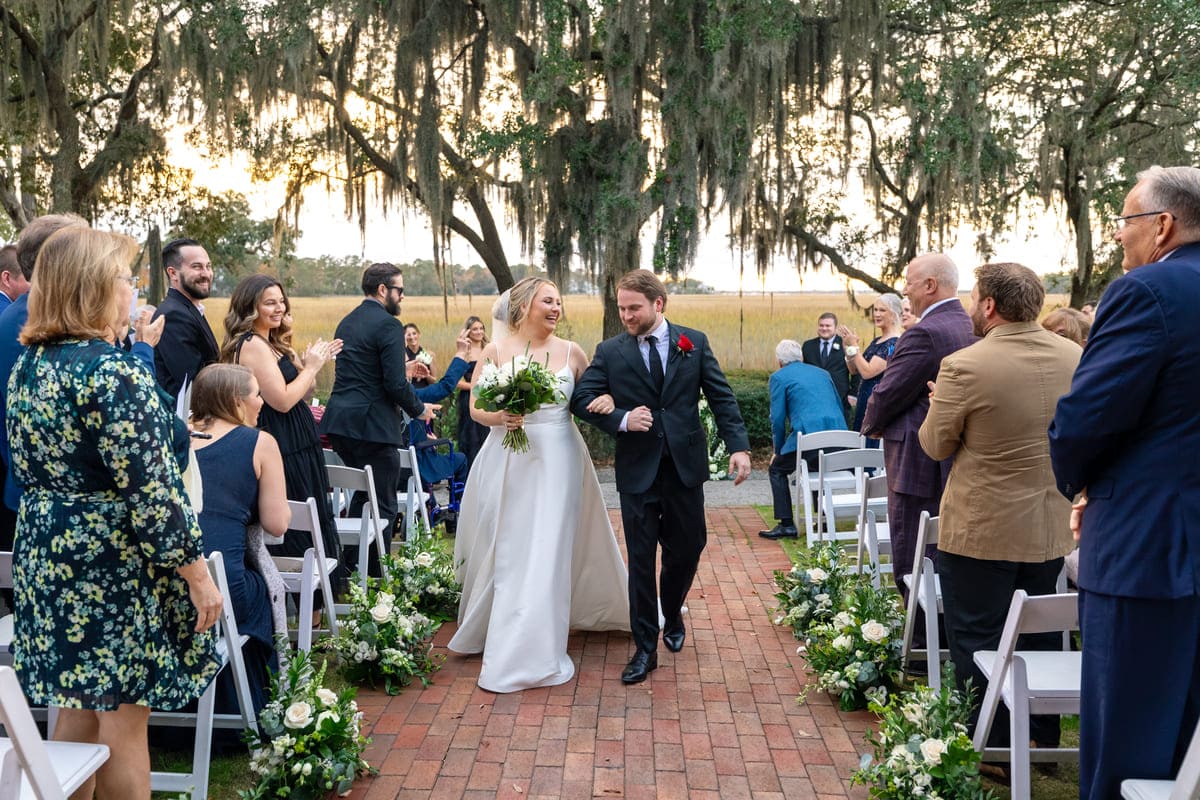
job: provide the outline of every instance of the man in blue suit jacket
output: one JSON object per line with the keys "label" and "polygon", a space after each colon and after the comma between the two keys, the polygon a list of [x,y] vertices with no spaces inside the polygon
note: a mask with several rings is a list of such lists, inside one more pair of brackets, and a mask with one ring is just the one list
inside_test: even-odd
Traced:
{"label": "man in blue suit jacket", "polygon": [[1176,772],[1200,714],[1200,445],[1197,405],[1200,383],[1200,319],[1194,304],[1200,293],[1200,168],[1156,166],[1139,174],[1118,219],[1116,237],[1124,252],[1122,267],[1128,273],[1111,284],[1104,295],[1070,391],[1059,401],[1050,432],[1051,457],[1060,491],[1069,498],[1079,496],[1072,522],[1080,541],[1079,600],[1083,642],[1080,774],[1080,798],[1119,798],[1121,779],[1133,777],[1168,779]]}
{"label": "man in blue suit jacket", "polygon": [[[797,467],[797,435],[827,430],[846,430],[846,424],[839,393],[828,370],[804,363],[802,344],[785,338],[776,346],[776,356],[780,369],[770,377],[769,386],[774,454],[768,472],[772,490],[775,517],[779,522],[773,529],[759,532],[760,536],[771,539],[792,538],[799,534],[794,522],[789,479]],[[816,471],[816,451],[800,454],[808,463],[810,471]]]}

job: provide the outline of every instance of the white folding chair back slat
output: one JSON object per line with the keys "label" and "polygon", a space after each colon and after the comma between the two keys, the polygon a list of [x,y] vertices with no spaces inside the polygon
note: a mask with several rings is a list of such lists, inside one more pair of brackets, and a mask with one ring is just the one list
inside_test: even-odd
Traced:
{"label": "white folding chair back slat", "polygon": [[[374,484],[372,467],[368,465],[361,469],[342,466],[327,465],[328,479],[334,495],[335,508],[341,507],[348,512],[355,492],[362,492],[367,496],[359,516],[335,516],[335,522],[342,545],[352,545],[358,548],[357,570],[364,589],[367,581],[370,548],[374,546],[380,559],[381,574],[386,580],[387,572],[381,557],[386,553],[383,532],[383,526]],[[348,606],[338,606],[338,613],[344,613],[348,610]]]}
{"label": "white folding chair back slat", "polygon": [[[819,508],[813,506],[812,497],[817,488],[818,475],[810,473],[807,464],[801,456],[804,452],[815,451],[820,452],[832,448],[859,449],[865,447],[865,438],[857,432],[841,430],[815,432],[807,434],[797,434],[797,470],[795,507],[803,512],[807,545],[811,548],[817,540],[817,520],[819,516]],[[854,475],[834,475],[827,478],[830,487],[836,490],[851,490],[855,488]]]}
{"label": "white folding chair back slat", "polygon": [[407,448],[399,448],[401,469],[409,469],[411,473],[404,491],[398,494],[399,504],[404,508],[406,532],[406,541],[415,541],[421,532],[416,523],[419,515],[426,531],[431,529],[426,503],[427,495],[424,491],[418,465],[415,447],[411,446]]}
{"label": "white folding chair back slat", "polygon": [[[906,610],[902,654],[902,668],[907,672],[912,656],[923,656],[927,666],[929,687],[941,689],[941,660],[949,657],[949,650],[941,647],[938,626],[938,618],[943,609],[940,581],[935,571],[933,561],[924,554],[928,546],[938,542],[938,517],[932,517],[926,512],[921,513],[911,573],[903,578],[909,594]],[[918,608],[923,612],[926,634],[926,648],[913,648],[912,644]]]}
{"label": "white folding chair back slat", "polygon": [[[1024,634],[1078,630],[1078,597],[1073,594],[1030,596],[1018,589],[1014,594],[997,651],[976,651],[973,660],[988,680],[972,744],[988,760],[1008,757],[1011,765],[1011,788],[1013,800],[1030,800],[1030,778],[1029,717],[1034,714],[1078,714],[1080,702],[1081,653],[1069,651],[1015,651],[1018,638]],[[1000,701],[1009,708],[1011,749],[984,748]],[[1040,748],[1033,753],[1039,761],[1078,757],[1078,750]]]}
{"label": "white folding chair back slat", "polygon": [[272,557],[288,593],[298,593],[300,610],[296,635],[298,648],[306,651],[311,650],[313,631],[313,593],[319,589],[324,600],[330,633],[337,634],[336,610],[330,576],[337,566],[337,560],[325,556],[321,541],[321,529],[315,499],[310,497],[305,501],[288,501],[291,518],[289,529],[308,532],[311,536],[311,546],[306,549],[302,558],[288,557]]}
{"label": "white folding chair back slat", "polygon": [[1175,780],[1128,779],[1122,781],[1121,787],[1122,797],[1126,800],[1200,800],[1200,723],[1195,730]]}
{"label": "white folding chair back slat", "polygon": [[[817,537],[823,541],[827,535],[832,541],[858,539],[858,533],[840,533],[836,530],[838,519],[860,519],[860,510],[864,501],[866,469],[882,470],[884,466],[882,451],[878,449],[859,448],[830,453],[820,452],[817,493],[821,507],[817,519]],[[868,507],[875,512],[877,519],[886,515],[886,493],[883,497],[865,501]],[[849,476],[849,491],[835,492],[836,485],[833,476]]]}
{"label": "white folding chair back slat", "polygon": [[[893,573],[893,566],[890,560],[891,551],[890,530],[888,522],[879,520],[884,516],[877,512],[876,507],[880,501],[886,506],[887,498],[887,479],[884,474],[865,478],[859,510],[859,520],[857,528],[858,539],[856,557],[857,570],[861,575],[864,552],[873,571],[872,581],[876,588],[880,588],[882,573]],[[881,562],[881,555],[889,555],[889,560],[887,564]]]}
{"label": "white folding chair back slat", "polygon": [[9,738],[0,739],[0,798],[39,798],[43,800],[63,800],[87,781],[109,759],[109,747],[100,744],[42,741],[15,672],[11,667],[0,666],[0,720]]}

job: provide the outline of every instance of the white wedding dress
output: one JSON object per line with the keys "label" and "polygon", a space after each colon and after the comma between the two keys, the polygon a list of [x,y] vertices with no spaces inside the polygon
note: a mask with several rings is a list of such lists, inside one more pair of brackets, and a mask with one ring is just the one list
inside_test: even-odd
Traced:
{"label": "white wedding dress", "polygon": [[[451,650],[463,654],[484,653],[478,686],[497,693],[567,683],[576,669],[567,652],[568,630],[629,630],[627,576],[588,452],[565,402],[545,406],[524,418],[531,449],[525,453],[514,453],[501,446],[505,428],[494,426],[474,461],[462,500],[454,555],[463,587],[458,630],[448,645]],[[575,381],[569,366],[558,372],[565,397],[570,399]]]}

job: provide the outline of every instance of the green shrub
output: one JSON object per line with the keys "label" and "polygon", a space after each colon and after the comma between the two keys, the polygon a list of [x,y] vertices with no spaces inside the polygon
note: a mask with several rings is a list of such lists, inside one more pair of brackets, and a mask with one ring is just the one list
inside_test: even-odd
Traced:
{"label": "green shrub", "polygon": [[738,402],[742,417],[745,423],[752,450],[760,454],[769,454],[772,448],[772,439],[770,415],[770,402],[768,386],[769,372],[764,370],[729,370],[726,375]]}

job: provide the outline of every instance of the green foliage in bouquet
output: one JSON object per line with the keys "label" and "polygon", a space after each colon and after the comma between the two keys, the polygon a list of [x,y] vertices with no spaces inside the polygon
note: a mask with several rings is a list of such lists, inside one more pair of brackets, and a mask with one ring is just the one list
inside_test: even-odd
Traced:
{"label": "green foliage in bouquet", "polygon": [[416,678],[427,686],[429,677],[441,664],[432,654],[432,638],[439,625],[418,611],[404,598],[380,587],[378,579],[368,579],[368,588],[364,590],[357,580],[351,581],[349,591],[351,609],[349,614],[339,621],[338,634],[324,639],[324,646],[337,654],[341,671],[348,681],[358,684],[368,684],[374,689],[381,681],[389,695],[396,695]]}
{"label": "green foliage in bouquet", "polygon": [[810,671],[818,677],[818,687],[838,696],[840,708],[847,711],[865,708],[871,696],[877,696],[881,690],[892,690],[899,684],[902,646],[903,618],[897,595],[882,588],[875,588],[867,575],[853,583],[844,597],[843,606],[828,622],[820,622],[810,626],[803,650]]}
{"label": "green foliage in bouquet", "polygon": [[776,623],[790,626],[799,640],[807,639],[809,628],[816,624],[829,621],[841,606],[841,599],[850,577],[844,562],[844,551],[832,543],[825,543],[803,553],[789,571],[775,571],[775,583],[779,590],[775,595],[780,604]]}
{"label": "green foliage in bouquet", "polygon": [[979,773],[980,755],[973,748],[966,729],[970,710],[966,695],[954,689],[953,665],[946,663],[943,672],[943,687],[939,692],[920,684],[910,691],[889,697],[877,695],[868,707],[880,717],[879,731],[874,734],[868,731],[867,742],[875,752],[863,755],[859,770],[851,777],[854,783],[868,786],[870,797],[879,800],[909,800],[914,797],[935,800],[988,800],[995,796],[982,788]]}
{"label": "green foliage in bouquet", "polygon": [[369,741],[361,733],[362,714],[358,711],[353,687],[336,693],[324,686],[325,665],[315,668],[310,653],[297,651],[272,682],[271,699],[260,715],[260,732],[247,731],[245,737],[252,750],[250,768],[260,779],[252,790],[238,792],[241,800],[265,800],[269,798],[288,798],[292,800],[310,800],[327,797],[330,792],[347,793],[358,774],[372,769],[361,757]]}
{"label": "green foliage in bouquet", "polygon": [[728,466],[729,455],[725,443],[720,437],[715,417],[709,406],[706,398],[701,397],[699,404],[699,411],[701,423],[706,435],[709,472],[709,480],[724,480],[729,479]]}
{"label": "green foliage in bouquet", "polygon": [[[490,412],[505,411],[517,415],[525,415],[537,411],[542,405],[554,403],[563,398],[559,376],[548,369],[549,357],[548,352],[544,364],[529,359],[527,347],[525,355],[513,357],[509,363],[498,366],[490,362],[484,365],[473,389],[476,407]],[[505,448],[518,453],[529,451],[529,439],[523,427],[507,432],[502,442]]]}
{"label": "green foliage in bouquet", "polygon": [[440,535],[425,534],[403,544],[397,557],[384,557],[389,579],[389,591],[398,597],[403,597],[421,614],[439,623],[456,619],[462,588],[457,578],[451,549]]}

